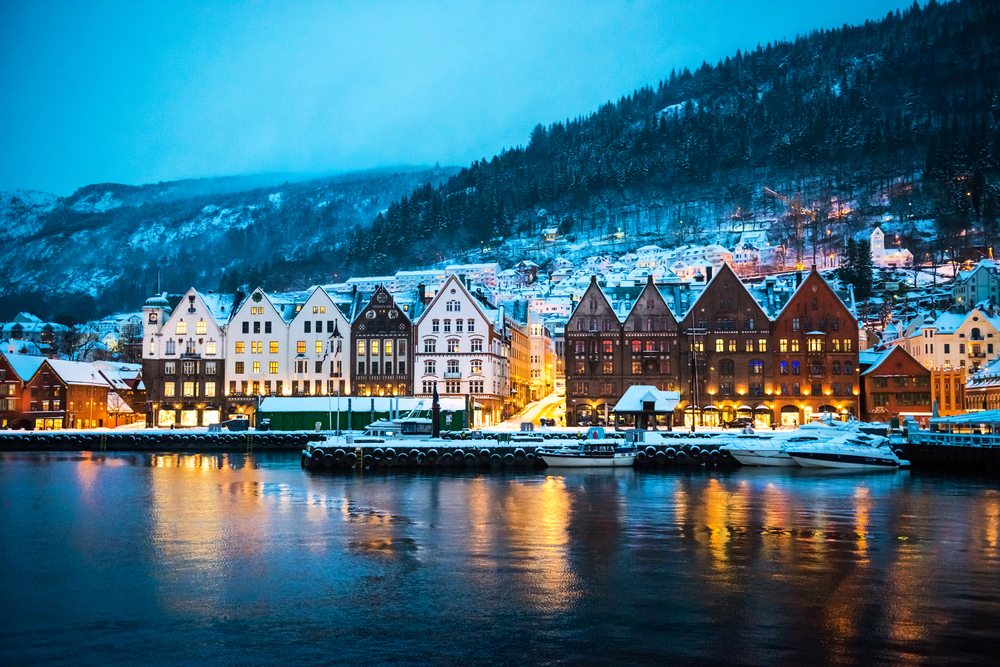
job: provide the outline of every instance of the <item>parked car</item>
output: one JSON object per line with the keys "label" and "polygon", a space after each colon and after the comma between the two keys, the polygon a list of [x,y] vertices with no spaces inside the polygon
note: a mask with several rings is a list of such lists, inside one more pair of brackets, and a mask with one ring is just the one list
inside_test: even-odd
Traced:
{"label": "parked car", "polygon": [[725,425],[730,428],[742,428],[753,425],[753,421],[751,418],[743,417],[739,417],[729,422],[725,422]]}

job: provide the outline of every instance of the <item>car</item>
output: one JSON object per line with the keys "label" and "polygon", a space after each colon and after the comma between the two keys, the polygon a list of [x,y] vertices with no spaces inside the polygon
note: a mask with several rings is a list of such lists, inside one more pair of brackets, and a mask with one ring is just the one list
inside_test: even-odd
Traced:
{"label": "car", "polygon": [[753,419],[746,417],[740,417],[728,422],[724,422],[725,426],[732,428],[742,428],[753,425]]}

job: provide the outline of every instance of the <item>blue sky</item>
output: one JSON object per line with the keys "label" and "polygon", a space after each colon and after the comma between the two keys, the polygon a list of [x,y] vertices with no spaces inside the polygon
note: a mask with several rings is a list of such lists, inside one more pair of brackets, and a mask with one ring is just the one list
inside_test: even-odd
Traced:
{"label": "blue sky", "polygon": [[672,68],[696,67],[768,41],[882,16],[912,3],[876,0],[739,2],[696,0],[649,2],[319,2],[315,1],[191,2],[0,0],[0,191],[21,188],[68,194],[85,184],[107,182],[137,184],[176,179],[275,172],[318,173],[407,164],[461,165],[525,142],[533,125],[579,116],[668,75]]}

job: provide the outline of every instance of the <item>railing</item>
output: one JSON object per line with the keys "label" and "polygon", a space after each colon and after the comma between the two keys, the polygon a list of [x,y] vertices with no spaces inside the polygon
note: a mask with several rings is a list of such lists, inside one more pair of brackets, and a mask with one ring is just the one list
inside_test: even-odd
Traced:
{"label": "railing", "polygon": [[444,379],[461,379],[463,373],[459,372],[445,372],[443,375]]}
{"label": "railing", "polygon": [[982,352],[969,352],[969,357],[974,358],[979,358],[981,359],[986,358],[986,354]]}

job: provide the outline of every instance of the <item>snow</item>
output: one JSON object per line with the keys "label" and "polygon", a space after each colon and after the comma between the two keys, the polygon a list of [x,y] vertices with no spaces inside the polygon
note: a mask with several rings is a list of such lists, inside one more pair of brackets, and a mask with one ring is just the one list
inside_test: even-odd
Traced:
{"label": "snow", "polygon": [[[366,413],[371,411],[374,402],[374,411],[384,413],[390,412],[391,406],[394,410],[397,400],[401,416],[415,409],[428,412],[432,407],[432,399],[419,399],[411,397],[390,398],[386,397],[353,397],[341,396],[339,399],[340,411],[346,411],[350,400],[351,413]],[[325,413],[332,409],[337,410],[338,400],[336,396],[291,397],[268,396],[262,399],[260,409],[262,413],[285,412],[310,412]],[[441,411],[461,411],[465,409],[465,399],[449,398],[440,398],[439,403]]]}
{"label": "snow", "polygon": [[109,191],[98,197],[96,193],[85,197],[79,200],[70,207],[74,211],[86,213],[103,213],[121,206],[122,202],[114,198],[113,193]]}
{"label": "snow", "polygon": [[27,382],[31,378],[46,359],[45,357],[10,354],[6,354],[7,350],[5,349],[0,351],[5,353],[5,357],[14,372],[23,382]]}
{"label": "snow", "polygon": [[84,385],[110,388],[111,385],[106,381],[92,364],[88,363],[68,361],[56,359],[48,359],[48,363],[60,378],[68,384]]}

